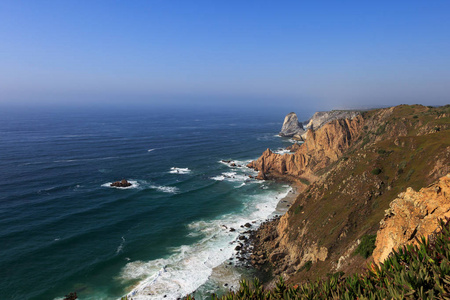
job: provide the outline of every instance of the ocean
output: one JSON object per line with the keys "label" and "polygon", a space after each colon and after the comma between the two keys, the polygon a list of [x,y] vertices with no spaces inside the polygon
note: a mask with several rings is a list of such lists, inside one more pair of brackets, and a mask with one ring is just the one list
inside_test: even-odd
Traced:
{"label": "ocean", "polygon": [[[223,292],[236,286],[244,271],[236,266],[236,238],[248,228],[240,227],[249,222],[254,228],[263,221],[275,215],[277,202],[291,190],[287,184],[251,179],[257,173],[245,167],[248,162],[259,157],[266,148],[280,151],[293,143],[290,139],[277,137],[285,115],[268,111],[255,113],[248,111],[147,108],[126,107],[97,109],[14,109],[0,111],[0,278],[0,299],[62,299],[66,294],[76,291],[80,299],[117,299],[127,294],[136,299],[174,299],[195,292],[196,299],[202,299],[212,292]],[[127,188],[109,187],[110,182],[126,179],[133,184]],[[313,114],[305,113],[298,118],[305,119]]]}

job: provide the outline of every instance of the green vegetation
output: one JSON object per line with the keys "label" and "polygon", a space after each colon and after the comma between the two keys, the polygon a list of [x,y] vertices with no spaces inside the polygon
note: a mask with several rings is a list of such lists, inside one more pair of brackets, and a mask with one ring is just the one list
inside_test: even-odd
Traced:
{"label": "green vegetation", "polygon": [[412,175],[415,171],[414,169],[411,169],[406,176],[405,181],[409,181]]}
{"label": "green vegetation", "polygon": [[299,179],[301,183],[306,185],[309,186],[310,184],[311,183],[307,180],[308,179],[300,178]]}
{"label": "green vegetation", "polygon": [[306,262],[299,270],[299,272],[304,270],[309,271],[312,265],[312,260],[311,262],[310,260]]}
{"label": "green vegetation", "polygon": [[[287,284],[281,276],[273,290],[265,290],[257,278],[252,285],[247,281],[242,281],[239,290],[228,294],[220,298],[213,294],[211,299],[231,300],[246,299],[370,299],[450,299],[450,222],[441,222],[440,232],[431,238],[418,240],[418,245],[410,245],[400,248],[392,253],[380,266],[372,264],[364,274],[357,274],[344,278],[342,272],[331,275],[324,279],[297,285]],[[193,300],[193,297],[189,296],[185,299]]]}
{"label": "green vegetation", "polygon": [[304,206],[300,205],[296,207],[294,211],[294,214],[297,214],[301,212],[303,208],[303,207]]}
{"label": "green vegetation", "polygon": [[378,175],[383,171],[379,168],[375,168],[370,172],[375,175]]}
{"label": "green vegetation", "polygon": [[376,235],[366,235],[361,238],[361,241],[354,253],[355,255],[358,254],[364,257],[365,258],[367,258],[372,255],[373,252],[375,248]]}
{"label": "green vegetation", "polygon": [[386,132],[386,124],[382,124],[384,125],[379,126],[375,134],[378,135],[380,135]]}

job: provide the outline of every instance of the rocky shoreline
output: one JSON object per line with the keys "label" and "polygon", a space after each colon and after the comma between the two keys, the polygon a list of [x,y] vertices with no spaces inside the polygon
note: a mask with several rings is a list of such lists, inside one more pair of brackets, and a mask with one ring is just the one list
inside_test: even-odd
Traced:
{"label": "rocky shoreline", "polygon": [[267,219],[256,228],[252,228],[252,224],[248,223],[243,226],[249,229],[238,236],[236,242],[237,244],[235,248],[236,254],[236,266],[241,268],[252,269],[255,276],[259,278],[263,282],[267,281],[267,276],[265,276],[266,269],[264,267],[266,258],[263,254],[260,248],[261,240],[261,232],[265,232],[272,228],[275,235],[276,233],[276,225],[281,217],[285,214],[294,202],[299,194],[300,187],[299,185],[290,183],[291,189],[287,195],[279,200],[276,208],[276,212],[275,216]]}

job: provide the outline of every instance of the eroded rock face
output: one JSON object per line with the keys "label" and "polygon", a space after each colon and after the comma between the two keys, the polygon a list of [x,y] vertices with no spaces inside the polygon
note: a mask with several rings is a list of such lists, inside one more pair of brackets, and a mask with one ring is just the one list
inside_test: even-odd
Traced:
{"label": "eroded rock face", "polygon": [[306,132],[303,128],[302,123],[299,122],[298,119],[297,115],[293,112],[292,112],[285,116],[284,122],[282,126],[281,132],[279,134],[280,136],[287,137],[293,137],[294,135],[299,137]]}
{"label": "eroded rock face", "polygon": [[310,174],[315,171],[338,159],[343,152],[348,149],[353,141],[359,136],[363,122],[362,117],[359,115],[352,119],[341,119],[333,121],[325,125],[316,131],[309,130],[307,134],[308,138],[304,144],[297,146],[295,154],[278,154],[274,153],[268,148],[258,160],[251,162],[248,166],[265,174],[278,175],[290,175],[296,177],[305,174]]}
{"label": "eroded rock face", "polygon": [[392,250],[404,245],[412,243],[416,243],[414,237],[428,236],[439,227],[439,219],[450,217],[450,173],[445,176],[440,178],[437,182],[417,192],[410,188],[398,195],[398,197],[391,202],[390,207],[386,212],[384,219],[380,223],[380,228],[377,233],[376,248],[373,253],[374,261],[379,264],[383,262],[388,256]]}
{"label": "eroded rock face", "polygon": [[337,119],[352,119],[357,116],[360,115],[360,111],[342,110],[332,110],[334,111],[316,112],[313,116],[304,127],[306,128],[304,129],[312,129],[316,130],[323,126],[325,124]]}

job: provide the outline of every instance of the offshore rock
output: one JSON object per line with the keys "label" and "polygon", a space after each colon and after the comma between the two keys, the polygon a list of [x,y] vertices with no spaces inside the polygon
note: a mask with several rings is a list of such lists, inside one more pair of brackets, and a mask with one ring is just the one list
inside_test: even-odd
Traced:
{"label": "offshore rock", "polygon": [[388,257],[392,250],[404,245],[412,243],[417,243],[415,237],[428,236],[434,232],[439,226],[439,220],[450,216],[450,173],[418,192],[409,187],[405,192],[399,194],[398,197],[391,202],[390,207],[386,212],[384,219],[380,223],[380,228],[377,233],[376,247],[373,253],[374,260],[377,264],[381,263]]}
{"label": "offshore rock", "polygon": [[292,112],[287,115],[286,116],[283,123],[281,131],[279,135],[283,137],[291,137],[295,136],[297,138],[301,138],[301,135],[305,133],[305,131],[303,128],[302,123],[299,122],[297,116],[294,112]]}
{"label": "offshore rock", "polygon": [[304,129],[311,129],[316,130],[318,129],[327,123],[328,123],[334,120],[341,119],[352,119],[361,114],[360,113],[359,111],[345,110],[331,110],[333,111],[316,112],[313,116],[304,127],[306,128]]}
{"label": "offshore rock", "polygon": [[112,187],[128,187],[132,185],[133,184],[129,183],[126,179],[122,179],[124,180],[114,182],[109,185]]}

